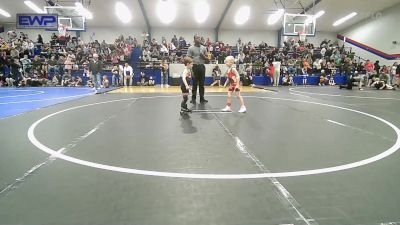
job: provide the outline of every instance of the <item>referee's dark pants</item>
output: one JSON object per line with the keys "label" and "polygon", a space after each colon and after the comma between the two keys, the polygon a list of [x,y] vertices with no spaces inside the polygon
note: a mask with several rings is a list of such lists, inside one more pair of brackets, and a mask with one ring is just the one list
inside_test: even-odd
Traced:
{"label": "referee's dark pants", "polygon": [[205,65],[203,64],[194,64],[192,68],[193,74],[193,79],[192,96],[192,100],[196,100],[197,88],[197,86],[199,86],[199,90],[200,100],[204,100],[204,94],[205,88],[204,90],[205,74]]}

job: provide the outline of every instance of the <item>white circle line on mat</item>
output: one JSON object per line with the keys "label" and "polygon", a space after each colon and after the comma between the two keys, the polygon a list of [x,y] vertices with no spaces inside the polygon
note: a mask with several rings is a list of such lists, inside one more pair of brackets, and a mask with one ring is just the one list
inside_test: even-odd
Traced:
{"label": "white circle line on mat", "polygon": [[[313,95],[325,96],[336,97],[354,98],[363,99],[383,100],[400,100],[400,98],[394,98],[378,97],[360,96],[348,95],[330,94],[317,93],[311,92],[299,91],[295,89],[301,89],[299,88],[289,88],[289,91],[296,93],[306,94]],[[362,93],[363,93],[363,91],[359,91]]]}
{"label": "white circle line on mat", "polygon": [[[34,133],[35,129],[40,123],[49,118],[62,113],[73,110],[90,106],[138,99],[142,98],[133,98],[113,100],[96,103],[82,105],[62,110],[48,115],[34,122],[29,128],[27,134],[31,143],[41,150],[55,157],[77,164],[99,169],[123,173],[127,173],[141,175],[155,176],[177,178],[206,179],[244,179],[269,178],[290,177],[312,175],[328,173],[351,169],[366,165],[377,161],[389,156],[397,151],[400,147],[400,129],[391,123],[377,116],[356,110],[338,106],[322,103],[291,99],[269,97],[247,96],[245,97],[249,98],[270,99],[305,103],[318,105],[340,109],[361,114],[375,119],[382,122],[392,128],[395,132],[397,136],[395,144],[388,149],[381,153],[372,157],[359,161],[347,164],[324,168],[308,170],[283,172],[247,174],[204,174],[184,173],[168,172],[145,170],[120,167],[102,164],[75,158],[58,152],[44,145],[36,138]],[[159,98],[160,96],[145,97],[148,98]],[[209,95],[212,96],[221,96],[226,97],[225,95]],[[168,96],[171,97],[178,97],[176,96]]]}

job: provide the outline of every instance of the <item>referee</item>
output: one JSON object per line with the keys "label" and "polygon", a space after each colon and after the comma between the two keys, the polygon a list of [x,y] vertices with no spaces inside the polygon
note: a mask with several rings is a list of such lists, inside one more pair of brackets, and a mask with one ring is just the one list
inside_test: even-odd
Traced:
{"label": "referee", "polygon": [[193,68],[192,66],[193,75],[192,99],[190,102],[194,104],[196,103],[197,87],[198,85],[199,87],[200,103],[204,104],[208,102],[204,97],[204,91],[205,73],[205,69],[206,57],[207,49],[203,46],[202,45],[200,36],[196,34],[194,37],[194,45],[190,47],[189,47],[187,55],[193,59]]}

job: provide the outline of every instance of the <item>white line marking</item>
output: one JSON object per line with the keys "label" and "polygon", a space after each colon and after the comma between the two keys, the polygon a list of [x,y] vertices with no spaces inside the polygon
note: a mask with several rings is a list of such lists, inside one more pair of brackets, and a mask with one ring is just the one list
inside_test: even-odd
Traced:
{"label": "white line marking", "polygon": [[[15,179],[14,182],[13,182],[6,187],[1,190],[0,191],[0,196],[5,193],[15,188],[21,183],[28,177],[32,175],[32,174],[51,160],[55,159],[56,158],[52,155],[48,156],[43,162],[38,164],[34,166],[23,174],[22,176]],[[56,152],[62,154],[62,151],[66,148],[62,148]]]}
{"label": "white line marking", "polygon": [[[93,162],[87,161],[64,155],[55,151],[41,143],[35,136],[34,132],[36,127],[43,121],[49,118],[67,111],[90,106],[122,101],[126,101],[141,98],[134,98],[114,100],[95,103],[78,106],[59,111],[46,116],[33,123],[29,128],[27,134],[31,143],[41,150],[51,155],[53,154],[57,157],[73,163],[95,168],[107,170],[124,173],[129,173],[143,175],[182,178],[209,179],[250,179],[261,178],[302,176],[328,173],[351,169],[366,165],[377,161],[389,156],[397,151],[400,147],[400,129],[391,123],[377,116],[356,110],[338,106],[315,102],[300,100],[271,97],[247,96],[242,96],[247,98],[268,99],[305,103],[329,107],[348,111],[361,114],[372,118],[382,122],[392,128],[395,132],[397,136],[396,141],[393,146],[381,153],[372,157],[352,163],[336,166],[324,168],[308,170],[270,173],[246,174],[195,174],[183,173],[165,172],[144,170],[105,165]],[[227,97],[224,95],[217,95],[223,97]],[[157,98],[157,96],[153,96],[152,98]],[[169,96],[173,98],[177,96]]]}
{"label": "white line marking", "polygon": [[196,114],[229,114],[233,112],[231,111],[227,112],[219,111],[194,111],[191,113]]}
{"label": "white line marking", "polygon": [[332,120],[327,119],[326,121],[328,121],[328,122],[336,124],[341,126],[348,127],[349,127],[349,126],[342,123],[337,122]]}
{"label": "white line marking", "polygon": [[[21,95],[5,96],[1,96],[0,98],[6,98],[17,97],[30,96],[43,94],[46,92],[42,91],[36,91],[37,92],[39,93],[25,94],[27,95]],[[30,91],[34,91],[36,90],[10,90],[13,91],[19,92]]]}
{"label": "white line marking", "polygon": [[245,147],[243,142],[237,137],[234,137],[234,138],[236,142],[236,146],[241,153],[246,153],[246,147]]}
{"label": "white line marking", "polygon": [[[58,154],[62,154],[66,153],[68,149],[70,149],[74,148],[77,144],[85,139],[102,127],[107,121],[115,117],[117,115],[112,115],[107,118],[103,121],[98,124],[92,129],[86,133],[79,137],[73,140],[72,143],[68,144],[67,146],[60,149],[54,153],[49,156],[49,157],[45,159],[45,161],[33,167],[29,170],[25,172],[23,176],[18,178],[12,183],[5,188],[1,190],[0,191],[0,195],[14,188],[19,184],[26,178],[41,167],[45,165],[47,162],[56,160]],[[129,106],[133,103],[129,104],[127,105]]]}
{"label": "white line marking", "polygon": [[205,110],[199,109],[194,109],[191,111],[196,112],[223,112],[219,109],[203,109]]}
{"label": "white line marking", "polygon": [[[65,152],[66,148],[64,147],[60,149],[57,151],[57,153],[62,154]],[[57,157],[53,154],[51,155],[50,156],[49,158],[52,160],[55,160]]]}
{"label": "white line marking", "polygon": [[93,95],[93,93],[87,93],[89,94],[84,94],[69,96],[63,97],[51,98],[47,99],[31,100],[15,102],[3,102],[5,103],[0,102],[0,105],[15,104],[21,103],[38,102],[44,101],[55,100],[71,98],[85,96]]}
{"label": "white line marking", "polygon": [[296,93],[289,92],[290,94],[298,96],[307,97],[305,98],[310,98],[310,96],[300,94]]}
{"label": "white line marking", "polygon": [[[255,164],[261,172],[266,173],[271,173],[254,154],[250,153],[247,149],[246,145],[242,142],[238,136],[237,136],[226,127],[221,119],[214,115],[214,116],[217,121],[228,135],[232,137],[235,141],[236,147],[245,157],[251,160],[251,162]],[[278,192],[275,193],[282,195],[284,200],[281,201],[287,201],[290,205],[289,210],[293,208],[295,212],[301,219],[296,218],[296,220],[300,220],[304,221],[307,225],[311,225],[308,221],[316,221],[309,216],[308,215],[308,219],[302,214],[298,208],[301,208],[301,206],[283,185],[275,178],[268,178],[272,183]],[[303,212],[307,214],[307,212]],[[316,224],[318,223],[313,223]]]}
{"label": "white line marking", "polygon": [[300,89],[298,88],[289,88],[289,91],[297,93],[306,94],[315,95],[326,96],[337,97],[354,98],[366,99],[383,100],[400,100],[400,98],[383,98],[377,97],[359,96],[353,96],[349,95],[349,96],[344,95],[332,94],[326,94],[318,93],[308,92],[298,91],[294,89]]}

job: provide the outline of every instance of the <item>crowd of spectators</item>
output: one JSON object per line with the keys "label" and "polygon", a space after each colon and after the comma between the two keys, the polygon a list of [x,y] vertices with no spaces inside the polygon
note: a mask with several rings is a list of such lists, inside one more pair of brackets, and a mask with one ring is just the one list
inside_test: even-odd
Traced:
{"label": "crowd of spectators", "polygon": [[[110,70],[113,65],[122,64],[127,61],[134,46],[134,41],[131,37],[125,38],[122,35],[116,39],[114,43],[108,44],[104,41],[100,43],[96,40],[89,43],[85,43],[78,37],[72,37],[67,32],[65,36],[60,36],[53,33],[49,42],[45,42],[39,33],[35,41],[22,32],[18,33],[14,30],[7,32],[7,38],[0,38],[0,85],[3,86],[59,86],[83,86],[82,76],[73,76],[74,71],[81,71],[90,79],[88,72],[88,65],[94,54],[98,54],[100,59],[104,62],[105,70]],[[88,85],[92,84],[89,80]]]}
{"label": "crowd of spectators", "polygon": [[[92,86],[88,68],[89,63],[94,54],[98,54],[100,59],[104,62],[105,70],[112,70],[112,85],[132,85],[133,71],[129,70],[132,74],[127,75],[123,65],[129,58],[133,48],[141,47],[141,55],[140,60],[144,63],[159,66],[160,59],[168,63],[180,63],[190,45],[182,36],[178,38],[175,34],[169,43],[164,36],[159,44],[155,38],[139,42],[136,38],[119,36],[113,44],[107,44],[104,40],[100,43],[96,40],[86,44],[78,37],[72,37],[67,32],[65,36],[53,34],[49,42],[45,43],[39,34],[35,42],[22,32],[18,35],[14,29],[8,33],[8,40],[0,38],[0,71],[9,71],[8,75],[1,73],[0,85],[5,86],[45,85],[50,86],[79,86],[84,85],[81,76],[72,76],[73,72],[83,70],[83,74],[88,77],[87,85]],[[239,72],[245,81],[251,82],[253,76],[262,75],[271,77],[272,84],[277,85],[281,77],[284,85],[293,85],[293,76],[320,76],[320,85],[332,84],[330,77],[338,73],[347,76],[348,81],[362,75],[366,86],[369,86],[379,79],[389,85],[400,85],[398,76],[399,70],[397,63],[390,65],[380,65],[378,60],[371,68],[369,59],[365,62],[355,56],[351,50],[325,39],[317,47],[305,40],[301,41],[294,38],[285,41],[283,47],[278,48],[271,46],[264,42],[257,44],[242,41],[239,37],[234,47],[221,41],[213,42],[208,38],[202,38],[202,43],[207,49],[207,63],[224,63],[224,59],[231,55],[235,57]],[[137,84],[149,84],[148,80],[141,73],[141,81]]]}

